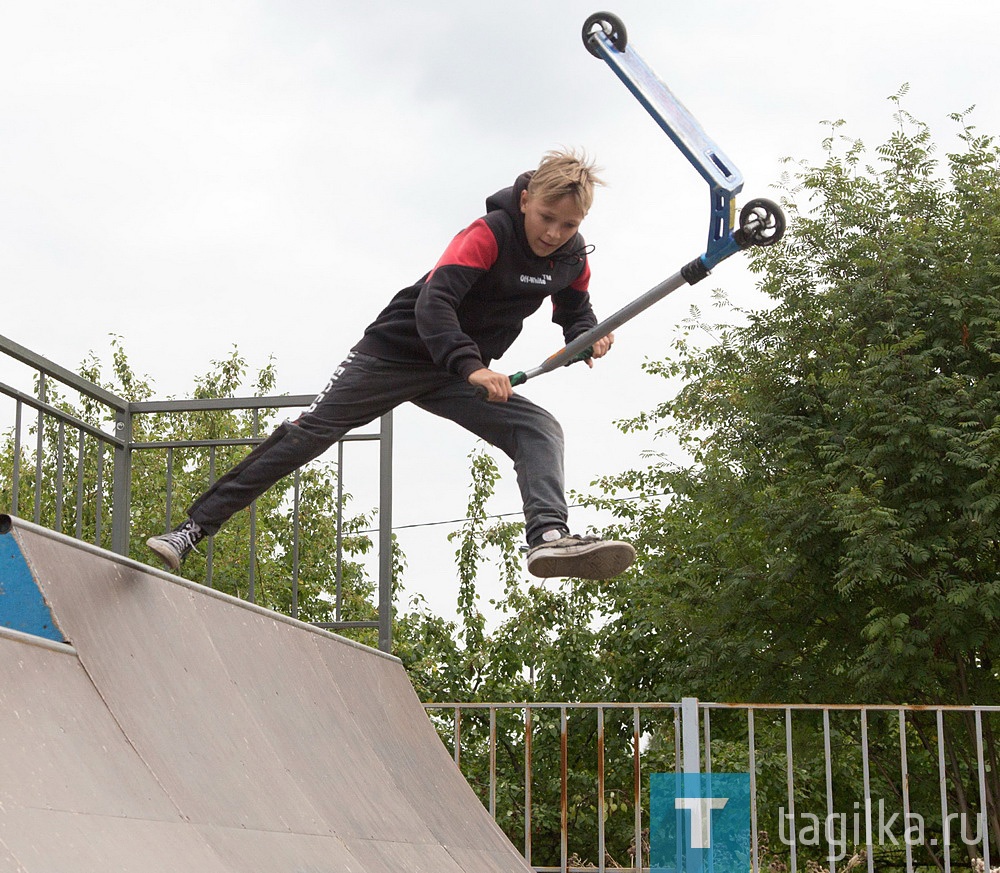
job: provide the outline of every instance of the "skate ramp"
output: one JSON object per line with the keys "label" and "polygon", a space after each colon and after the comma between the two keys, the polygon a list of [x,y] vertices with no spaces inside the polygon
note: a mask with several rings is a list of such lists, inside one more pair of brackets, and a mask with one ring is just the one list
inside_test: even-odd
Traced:
{"label": "skate ramp", "polygon": [[494,873],[531,870],[485,811],[439,739],[396,658],[8,516],[0,518],[0,873],[108,873],[300,871],[304,873]]}

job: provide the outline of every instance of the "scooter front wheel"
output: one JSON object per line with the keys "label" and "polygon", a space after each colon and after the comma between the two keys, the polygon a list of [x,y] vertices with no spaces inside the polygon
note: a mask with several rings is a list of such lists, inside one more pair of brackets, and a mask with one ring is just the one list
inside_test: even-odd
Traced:
{"label": "scooter front wheel", "polygon": [[603,32],[619,52],[623,52],[627,45],[627,34],[623,22],[614,14],[606,12],[598,12],[589,16],[585,21],[582,32],[583,43],[589,52],[600,59],[600,55],[591,38],[596,33]]}

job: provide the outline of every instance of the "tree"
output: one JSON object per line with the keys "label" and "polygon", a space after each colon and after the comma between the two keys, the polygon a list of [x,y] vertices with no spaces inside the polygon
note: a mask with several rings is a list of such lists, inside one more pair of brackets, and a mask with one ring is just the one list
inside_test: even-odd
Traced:
{"label": "tree", "polygon": [[[609,587],[606,647],[620,652],[614,682],[618,695],[670,699],[682,693],[722,700],[831,702],[970,703],[996,701],[1000,686],[1000,390],[1000,154],[994,139],[977,132],[966,113],[957,114],[957,147],[940,162],[928,127],[901,108],[905,88],[895,96],[897,129],[872,157],[834,122],[819,165],[800,165],[785,183],[789,230],[781,244],[754,252],[751,263],[773,305],[759,311],[734,311],[739,323],[707,326],[697,313],[668,360],[648,365],[652,374],[683,381],[678,394],[622,425],[625,431],[654,430],[687,450],[689,461],[654,456],[648,466],[599,482],[603,493],[627,487],[646,499],[625,504],[596,500],[618,514],[620,532],[638,543],[642,558],[634,571]],[[974,736],[957,726],[947,734],[953,782],[974,798]],[[993,723],[985,723],[991,828],[1000,837],[998,773]],[[706,330],[718,341],[699,343]]]}

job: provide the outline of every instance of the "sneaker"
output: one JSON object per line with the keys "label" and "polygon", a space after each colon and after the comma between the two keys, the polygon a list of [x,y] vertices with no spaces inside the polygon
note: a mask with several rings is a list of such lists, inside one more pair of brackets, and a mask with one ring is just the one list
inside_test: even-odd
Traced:
{"label": "sneaker", "polygon": [[604,580],[612,578],[625,571],[635,560],[635,549],[629,544],[621,541],[603,540],[596,537],[565,534],[559,538],[538,544],[528,550],[527,565],[530,573],[538,577],[570,577],[595,580]]}
{"label": "sneaker", "polygon": [[190,519],[188,519],[173,530],[163,535],[151,537],[146,541],[146,545],[162,559],[170,570],[176,571],[193,548],[205,535],[199,526]]}

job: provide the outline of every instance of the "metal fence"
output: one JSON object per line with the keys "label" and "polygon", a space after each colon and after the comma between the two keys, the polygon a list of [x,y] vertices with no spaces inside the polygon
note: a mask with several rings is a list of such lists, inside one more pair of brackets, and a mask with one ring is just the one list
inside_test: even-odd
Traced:
{"label": "metal fence", "polygon": [[[308,406],[313,395],[129,402],[0,335],[0,399],[7,397],[9,406],[0,408],[0,432],[9,436],[9,469],[0,471],[0,486],[8,505],[4,510],[127,556],[136,511],[132,498],[136,458],[142,453],[145,465],[160,468],[165,485],[159,525],[165,530],[183,507],[175,506],[178,474],[186,465],[184,451],[196,451],[206,458],[205,487],[224,471],[216,461],[220,453],[232,448],[249,447],[263,441],[260,431],[271,414],[283,408]],[[333,622],[316,622],[331,629],[366,628],[377,630],[379,648],[391,649],[391,579],[392,575],[391,492],[392,417],[388,414],[379,421],[377,431],[349,435],[336,448],[336,541],[329,546],[335,553]],[[344,444],[373,441],[378,444],[377,620],[347,620],[342,611]],[[243,411],[250,419],[249,435],[203,439],[143,439],[135,435],[142,417],[197,415]],[[291,614],[296,617],[300,571],[299,477],[297,473],[288,510],[292,523],[290,558]],[[239,586],[247,599],[255,600],[257,593],[256,569],[260,536],[254,507],[250,507],[247,578]],[[213,585],[213,544],[208,541],[204,582]],[[184,502],[194,495],[177,493]]]}
{"label": "metal fence", "polygon": [[718,704],[687,698],[678,703],[442,703],[425,705],[448,748],[490,812],[538,873],[619,869],[639,871],[668,868],[650,865],[649,776],[653,773],[749,773],[751,833],[749,870],[788,873],[848,870],[923,870],[996,869],[1000,855],[1000,788],[995,731],[1000,721],[999,706],[951,707],[774,705]]}

